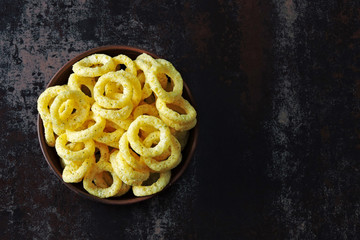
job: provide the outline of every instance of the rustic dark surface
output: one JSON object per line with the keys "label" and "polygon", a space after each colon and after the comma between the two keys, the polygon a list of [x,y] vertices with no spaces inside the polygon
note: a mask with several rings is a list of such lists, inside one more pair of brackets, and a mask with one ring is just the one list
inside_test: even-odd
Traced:
{"label": "rustic dark surface", "polygon": [[[252,0],[224,1],[139,1],[67,1],[28,1],[0,0],[0,115],[2,128],[0,142],[0,239],[357,239],[360,235],[360,140],[360,1]],[[77,54],[94,47],[111,44],[128,45],[147,49],[171,61],[182,74],[196,98],[200,131],[198,147],[189,168],[176,184],[151,200],[129,206],[108,206],[80,198],[64,186],[49,169],[38,144],[36,129],[36,101],[50,79],[61,66]]]}

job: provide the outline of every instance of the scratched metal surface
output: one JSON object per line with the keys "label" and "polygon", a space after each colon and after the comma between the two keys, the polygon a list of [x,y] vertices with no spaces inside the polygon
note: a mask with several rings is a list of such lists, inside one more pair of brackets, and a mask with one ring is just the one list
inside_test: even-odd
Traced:
{"label": "scratched metal surface", "polygon": [[[96,0],[68,1],[0,0],[0,115],[1,119],[0,148],[0,239],[276,239],[357,239],[359,235],[360,193],[360,143],[359,139],[360,57],[360,5],[358,1],[254,0],[220,1],[110,1]],[[173,62],[194,94],[199,115],[200,133],[198,148],[188,169],[176,184],[151,200],[128,206],[106,206],[80,198],[64,187],[50,170],[43,157],[37,140],[36,125],[36,104],[37,98],[55,72],[71,58],[88,49],[108,44],[117,44],[135,46],[149,50]]]}

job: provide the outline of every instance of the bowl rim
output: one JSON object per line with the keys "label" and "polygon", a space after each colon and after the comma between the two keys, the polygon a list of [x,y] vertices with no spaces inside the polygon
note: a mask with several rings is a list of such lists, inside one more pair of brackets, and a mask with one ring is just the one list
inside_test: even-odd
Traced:
{"label": "bowl rim", "polygon": [[[67,183],[63,181],[61,172],[57,168],[51,159],[47,144],[45,140],[44,133],[43,123],[39,113],[37,115],[37,134],[41,150],[46,161],[53,172],[57,177],[66,187],[74,192],[78,195],[87,199],[106,204],[115,205],[127,205],[143,201],[149,199],[162,192],[175,183],[186,170],[194,154],[198,140],[199,130],[199,123],[198,121],[194,128],[190,130],[190,135],[193,135],[193,139],[192,143],[188,152],[187,157],[182,159],[182,166],[175,175],[172,175],[169,183],[163,190],[157,193],[147,196],[124,199],[110,198],[100,198],[90,194],[75,187],[73,183]],[[55,85],[56,80],[76,62],[85,57],[95,53],[99,53],[105,51],[115,50],[122,51],[130,51],[138,53],[146,53],[155,58],[160,58],[159,56],[146,50],[130,46],[120,45],[107,45],[90,49],[79,54],[69,60],[56,72],[47,84],[45,89]],[[186,82],[184,80],[184,89],[187,95],[187,98],[195,108],[197,107],[193,96]]]}

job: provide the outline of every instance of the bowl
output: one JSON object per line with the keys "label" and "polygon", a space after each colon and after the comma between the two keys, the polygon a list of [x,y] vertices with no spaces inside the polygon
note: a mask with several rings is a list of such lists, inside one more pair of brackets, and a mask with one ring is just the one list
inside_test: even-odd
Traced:
{"label": "bowl", "polygon": [[[162,192],[176,182],[188,166],[193,156],[197,142],[198,136],[198,124],[192,129],[190,131],[188,142],[182,153],[183,158],[180,164],[176,168],[172,169],[172,176],[168,185],[160,192],[152,195],[141,197],[136,197],[131,191],[120,197],[114,197],[103,199],[89,194],[83,187],[82,182],[78,183],[67,183],[62,180],[62,169],[60,163],[59,157],[53,147],[49,147],[46,143],[44,135],[44,129],[42,121],[38,113],[37,126],[38,137],[41,149],[45,158],[51,169],[63,184],[71,190],[82,197],[102,203],[107,204],[120,205],[131,204],[149,199]],[[126,46],[113,45],[115,46],[107,46],[99,47],[83,52],[66,63],[52,78],[46,88],[56,85],[62,85],[67,83],[69,77],[72,72],[72,65],[85,57],[97,53],[103,53],[111,56],[115,56],[121,54],[125,54],[134,60],[139,54],[146,53],[155,58],[159,58],[157,55],[142,49]],[[186,83],[184,81],[183,97],[186,99],[195,107],[194,99]]]}

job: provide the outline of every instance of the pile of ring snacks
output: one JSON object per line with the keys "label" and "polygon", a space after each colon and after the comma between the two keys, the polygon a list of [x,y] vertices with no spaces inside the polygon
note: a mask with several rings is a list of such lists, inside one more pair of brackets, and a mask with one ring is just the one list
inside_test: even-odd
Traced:
{"label": "pile of ring snacks", "polygon": [[54,147],[60,158],[63,169],[62,176],[64,181],[68,183],[83,182],[83,187],[91,194],[101,198],[116,197],[123,195],[131,188],[135,196],[144,196],[153,194],[160,191],[170,182],[171,170],[181,162],[182,156],[181,152],[187,141],[190,129],[196,125],[196,112],[189,102],[182,97],[183,81],[181,76],[171,63],[163,59],[155,59],[145,53],[140,55],[134,61],[124,54],[113,57],[103,54],[94,54],[82,59],[73,65],[73,72],[69,77],[67,85],[48,87],[38,98],[38,109],[44,126],[46,143],[50,146]]}

